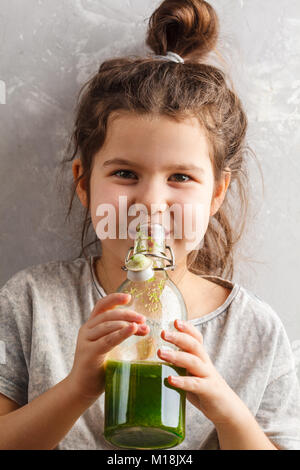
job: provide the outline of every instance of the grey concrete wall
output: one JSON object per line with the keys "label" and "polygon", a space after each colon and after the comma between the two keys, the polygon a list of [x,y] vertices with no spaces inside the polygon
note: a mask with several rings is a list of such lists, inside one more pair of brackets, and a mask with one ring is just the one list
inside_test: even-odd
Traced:
{"label": "grey concrete wall", "polygon": [[[58,169],[65,150],[72,123],[75,100],[80,87],[106,58],[117,55],[142,54],[147,51],[144,44],[147,19],[160,1],[149,0],[1,0],[0,9],[0,170],[1,177],[0,196],[0,254],[1,258],[0,285],[16,272],[27,266],[52,260],[76,257],[80,248],[80,226],[76,223],[71,226],[64,225],[65,203],[57,192]],[[244,103],[249,119],[248,141],[255,152],[263,170],[266,194],[262,194],[258,172],[252,163],[250,167],[253,192],[253,216],[241,248],[255,263],[240,257],[235,278],[272,305],[282,319],[292,342],[296,356],[300,348],[299,246],[300,242],[299,180],[300,112],[300,0],[211,0],[219,15],[222,29],[218,48],[226,59],[237,89]],[[75,212],[79,221],[82,214],[79,203]]]}

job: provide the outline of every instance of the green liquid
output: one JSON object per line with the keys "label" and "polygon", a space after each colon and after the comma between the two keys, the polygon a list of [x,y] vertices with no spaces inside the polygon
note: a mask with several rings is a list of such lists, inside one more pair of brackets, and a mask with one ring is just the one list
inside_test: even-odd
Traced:
{"label": "green liquid", "polygon": [[123,448],[146,449],[157,449],[174,447],[183,441],[185,437],[185,416],[186,392],[169,384],[167,376],[186,375],[186,369],[165,363],[142,361],[132,362],[108,360],[106,365],[105,388],[105,424],[104,435],[105,439],[114,445]]}

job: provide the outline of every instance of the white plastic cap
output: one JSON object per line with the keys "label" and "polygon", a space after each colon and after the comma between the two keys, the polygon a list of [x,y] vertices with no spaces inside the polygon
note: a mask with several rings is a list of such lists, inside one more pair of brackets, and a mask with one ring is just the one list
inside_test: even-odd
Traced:
{"label": "white plastic cap", "polygon": [[152,265],[147,268],[139,271],[135,271],[128,269],[127,274],[127,278],[130,280],[140,282],[145,281],[153,277],[154,275],[154,270],[152,269]]}

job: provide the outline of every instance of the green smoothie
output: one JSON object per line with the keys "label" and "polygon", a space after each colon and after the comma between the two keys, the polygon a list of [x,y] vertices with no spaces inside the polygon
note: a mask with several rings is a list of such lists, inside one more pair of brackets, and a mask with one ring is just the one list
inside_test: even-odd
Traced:
{"label": "green smoothie", "polygon": [[152,449],[171,448],[181,443],[185,437],[185,416],[186,392],[170,385],[167,376],[186,375],[186,369],[163,362],[134,361],[136,362],[108,360],[106,364],[105,387],[105,419],[104,438],[114,445],[122,448],[145,449]]}

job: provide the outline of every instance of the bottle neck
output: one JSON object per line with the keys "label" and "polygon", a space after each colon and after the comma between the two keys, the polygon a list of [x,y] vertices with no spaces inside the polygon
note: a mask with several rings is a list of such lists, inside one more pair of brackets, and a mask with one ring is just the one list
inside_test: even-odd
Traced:
{"label": "bottle neck", "polygon": [[[145,225],[137,234],[134,245],[134,249],[133,254],[143,253],[144,254],[151,254],[155,255],[156,253],[160,255],[165,254],[165,238],[163,230],[150,230],[150,226]],[[165,268],[165,259],[154,256],[150,257],[153,262],[153,267],[161,268]]]}

